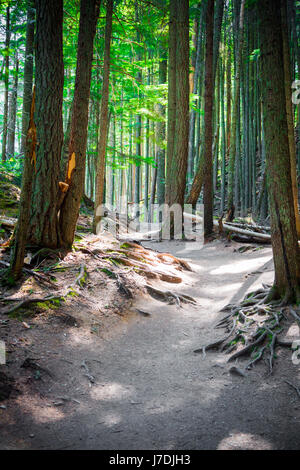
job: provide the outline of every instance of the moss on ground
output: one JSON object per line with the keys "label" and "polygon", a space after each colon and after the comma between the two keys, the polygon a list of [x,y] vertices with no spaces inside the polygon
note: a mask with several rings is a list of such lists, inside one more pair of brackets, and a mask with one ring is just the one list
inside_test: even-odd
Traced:
{"label": "moss on ground", "polygon": [[0,182],[0,215],[4,215],[9,217],[13,217],[17,216],[21,189],[14,184],[7,178],[1,175]]}

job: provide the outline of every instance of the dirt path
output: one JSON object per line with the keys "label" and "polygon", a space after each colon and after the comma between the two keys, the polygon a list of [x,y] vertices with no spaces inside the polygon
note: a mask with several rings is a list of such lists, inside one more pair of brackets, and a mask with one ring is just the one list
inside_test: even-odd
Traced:
{"label": "dirt path", "polygon": [[[149,244],[159,251],[168,251],[191,262],[194,270],[176,290],[193,296],[198,302],[198,307],[168,305],[146,298],[139,298],[135,305],[148,312],[150,316],[132,315],[122,321],[105,340],[78,328],[60,330],[54,335],[50,333],[43,350],[49,368],[56,376],[51,379],[46,377],[33,383],[31,396],[20,396],[8,402],[5,410],[0,410],[0,417],[2,424],[0,449],[24,448],[42,449],[300,449],[300,402],[295,392],[283,383],[284,379],[299,383],[300,373],[299,367],[292,364],[289,351],[280,352],[273,376],[267,376],[265,364],[259,365],[244,378],[231,375],[225,357],[216,353],[208,353],[205,359],[193,353],[194,349],[222,336],[222,330],[212,330],[220,309],[229,302],[241,300],[247,291],[263,281],[272,281],[271,249],[265,248],[258,251],[234,252],[234,247],[224,248],[224,242],[216,241],[200,250],[188,249],[181,242]],[[84,361],[95,380],[91,384]],[[166,290],[170,285],[164,284]]]}

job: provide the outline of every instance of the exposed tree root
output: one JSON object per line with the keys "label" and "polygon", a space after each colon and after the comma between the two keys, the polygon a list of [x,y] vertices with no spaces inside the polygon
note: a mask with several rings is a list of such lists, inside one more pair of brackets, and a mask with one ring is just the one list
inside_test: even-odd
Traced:
{"label": "exposed tree root", "polygon": [[284,382],[286,383],[295,390],[299,398],[300,398],[300,387],[295,386],[295,385],[290,382],[286,380]]}
{"label": "exposed tree root", "polygon": [[224,342],[230,338],[234,330],[236,325],[236,321],[234,321],[232,329],[228,335],[221,339],[215,342],[209,344],[199,349],[194,350],[194,353],[200,353],[202,352],[204,356],[206,351],[220,347]]}
{"label": "exposed tree root", "polygon": [[54,256],[58,259],[62,259],[63,257],[61,253],[61,250],[56,250],[48,248],[43,248],[41,249],[40,249],[36,252],[33,255],[30,261],[30,265],[32,266],[34,261],[37,260],[38,262],[41,260],[45,259],[50,256]]}
{"label": "exposed tree root", "polygon": [[297,314],[293,309],[294,308],[290,308],[289,313],[290,311],[290,313],[294,318],[300,327],[300,318]]}
{"label": "exposed tree root", "polygon": [[0,302],[13,302],[15,305],[5,307],[0,310],[0,314],[10,314],[19,309],[27,306],[34,303],[43,303],[55,300],[64,300],[68,295],[72,294],[81,295],[73,287],[77,285],[82,288],[85,285],[88,273],[85,265],[80,266],[79,274],[76,278],[74,282],[62,291],[58,292],[55,294],[50,294],[43,297],[37,297],[31,296],[24,298],[8,297],[4,297],[0,298]]}
{"label": "exposed tree root", "polygon": [[[133,272],[149,280],[160,280],[169,283],[178,284],[182,282],[182,277],[178,275],[178,271],[193,271],[188,263],[168,253],[160,253],[154,250],[145,248],[137,243],[127,241],[118,247],[108,249],[91,246],[95,241],[83,240],[75,244],[75,249],[91,256],[96,260],[100,270],[116,281],[119,292],[129,299],[133,297],[131,286],[126,277],[129,272]],[[4,305],[0,313],[9,314],[30,304],[47,302],[53,300],[61,300],[72,292],[78,295],[83,295],[80,291],[87,283],[88,272],[85,264],[81,264],[76,279],[62,292],[52,291],[57,289],[57,285],[51,281],[51,271],[55,270],[55,266],[49,266],[47,274],[23,267],[23,272],[35,277],[39,281],[52,288],[45,296],[29,296],[25,298],[8,297],[0,299],[0,302],[9,303],[13,301],[13,305]],[[168,303],[174,303],[180,306],[182,302],[196,304],[195,300],[188,296],[168,291],[164,292],[147,285],[146,287],[150,295]],[[31,265],[54,256],[59,259],[63,258],[65,254],[58,250],[40,249],[28,258]],[[0,265],[8,268],[10,263],[0,259]],[[122,270],[123,266],[127,268]]]}
{"label": "exposed tree root", "polygon": [[168,253],[160,253],[151,249],[147,249],[136,243],[127,241],[118,248],[111,250],[92,250],[82,243],[77,244],[76,248],[83,252],[91,254],[93,257],[103,261],[107,261],[116,266],[121,265],[131,267],[140,275],[148,279],[155,279],[170,283],[182,283],[182,278],[174,274],[165,272],[162,268],[165,265],[173,266],[179,270],[193,271],[186,261],[179,259]]}
{"label": "exposed tree root", "polygon": [[124,280],[124,275],[122,274],[116,274],[118,288],[121,294],[128,298],[133,298],[133,295],[130,289],[128,288],[127,283],[125,278]]}
{"label": "exposed tree root", "polygon": [[28,297],[23,299],[17,298],[4,298],[5,302],[14,302],[14,306],[7,306],[7,307],[0,310],[0,314],[4,314],[8,315],[8,314],[12,313],[22,307],[23,308],[28,305],[34,303],[42,303],[47,302],[53,300],[58,300],[62,299],[63,295],[48,295],[50,296],[40,297]]}
{"label": "exposed tree root", "polygon": [[79,275],[78,276],[75,281],[75,285],[76,283],[79,287],[83,287],[85,285],[87,278],[88,275],[86,267],[83,263],[80,267]]}
{"label": "exposed tree root", "polygon": [[165,302],[169,304],[176,304],[179,306],[183,303],[188,303],[196,305],[196,301],[192,297],[182,294],[176,294],[170,291],[163,291],[153,287],[147,284],[146,286],[145,286],[149,294],[156,299]]}
{"label": "exposed tree root", "polygon": [[[249,294],[240,305],[228,305],[221,310],[230,312],[215,325],[215,328],[226,328],[229,333],[224,337],[212,343],[195,350],[194,352],[198,353],[202,352],[204,356],[206,351],[213,349],[217,349],[228,354],[232,353],[227,362],[231,362],[245,356],[250,356],[251,360],[245,365],[245,369],[250,369],[268,353],[267,360],[270,375],[273,372],[276,347],[292,347],[292,341],[288,341],[283,339],[279,336],[285,328],[289,328],[291,316],[300,326],[300,317],[295,310],[290,306],[283,306],[281,302],[275,302],[273,295],[269,297],[268,285]],[[272,298],[272,302],[266,303],[267,298]],[[290,313],[290,319],[287,317]]]}
{"label": "exposed tree root", "polygon": [[[47,275],[43,274],[37,272],[27,268],[23,268],[23,272],[30,275],[34,277],[39,281],[50,285],[55,286],[55,285]],[[7,262],[0,260],[0,265],[4,266],[5,268],[9,268],[10,264]]]}

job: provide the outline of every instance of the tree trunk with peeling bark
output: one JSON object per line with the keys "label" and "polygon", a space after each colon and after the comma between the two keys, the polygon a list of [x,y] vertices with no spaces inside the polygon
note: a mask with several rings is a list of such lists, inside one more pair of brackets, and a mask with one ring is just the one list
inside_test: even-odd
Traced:
{"label": "tree trunk with peeling bark", "polygon": [[[79,212],[81,200],[84,190],[87,137],[88,118],[92,62],[94,39],[96,31],[96,26],[99,14],[100,0],[81,0],[80,9],[80,20],[78,42],[76,76],[74,98],[72,109],[71,128],[69,146],[69,160],[65,182],[69,187],[63,200],[60,210],[59,226],[60,228],[60,245],[67,248],[71,247],[73,243]],[[72,169],[70,172],[70,165],[72,165]]]}

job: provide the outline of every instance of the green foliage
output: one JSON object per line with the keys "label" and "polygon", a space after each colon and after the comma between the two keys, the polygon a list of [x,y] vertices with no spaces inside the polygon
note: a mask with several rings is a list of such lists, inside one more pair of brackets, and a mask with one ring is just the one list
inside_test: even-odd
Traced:
{"label": "green foliage", "polygon": [[249,56],[249,61],[253,61],[258,59],[259,58],[261,53],[260,50],[261,49],[256,49],[254,50],[253,50],[251,54]]}
{"label": "green foliage", "polygon": [[6,174],[11,175],[19,179],[20,180],[22,175],[23,169],[23,158],[17,157],[12,157],[6,161],[0,161],[0,174]]}

